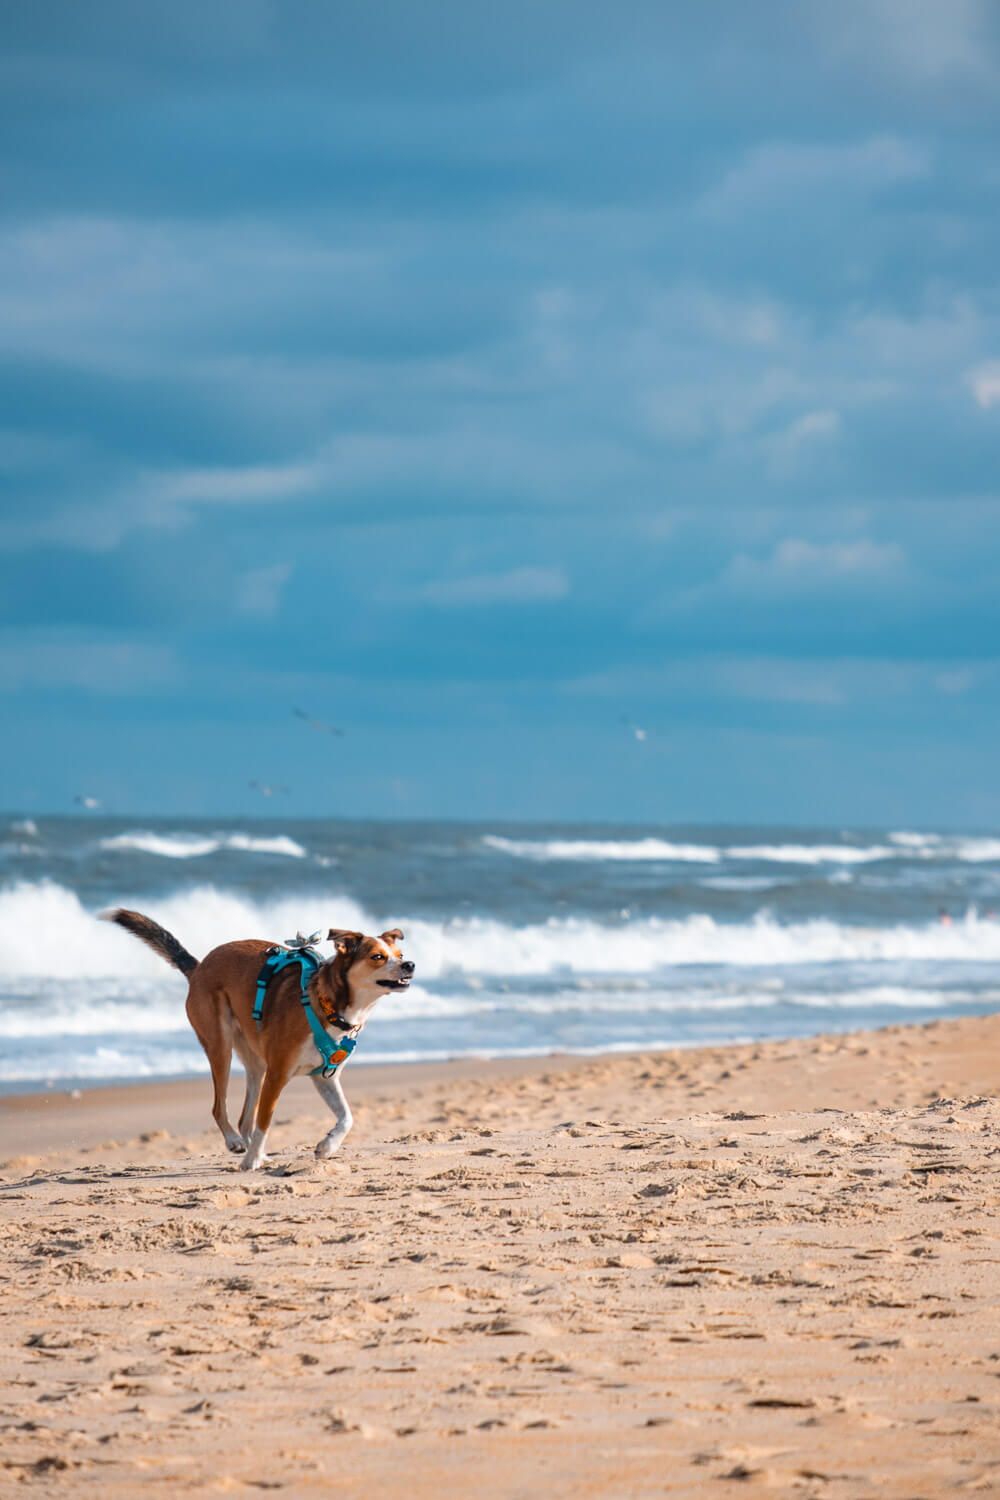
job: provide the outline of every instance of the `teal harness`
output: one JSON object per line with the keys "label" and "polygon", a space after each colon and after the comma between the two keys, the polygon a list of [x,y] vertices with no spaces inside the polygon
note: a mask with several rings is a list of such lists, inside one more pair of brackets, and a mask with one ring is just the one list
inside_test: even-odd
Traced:
{"label": "teal harness", "polygon": [[322,1059],[321,1065],[311,1071],[311,1076],[332,1077],[349,1057],[357,1045],[357,1037],[345,1033],[338,1041],[332,1040],[313,1008],[308,992],[308,986],[321,964],[322,958],[313,948],[306,946],[290,949],[276,945],[268,950],[258,977],[252,1016],[258,1027],[262,1026],[265,997],[270,983],[280,972],[296,964],[300,965],[300,997],[317,1051]]}

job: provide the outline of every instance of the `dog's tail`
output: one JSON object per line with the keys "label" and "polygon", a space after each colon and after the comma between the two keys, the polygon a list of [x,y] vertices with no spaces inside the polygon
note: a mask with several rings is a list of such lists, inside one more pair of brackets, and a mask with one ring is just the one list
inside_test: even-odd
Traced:
{"label": "dog's tail", "polygon": [[125,909],[114,909],[101,913],[101,917],[120,926],[141,940],[167,962],[189,977],[199,963],[174,936],[145,914]]}

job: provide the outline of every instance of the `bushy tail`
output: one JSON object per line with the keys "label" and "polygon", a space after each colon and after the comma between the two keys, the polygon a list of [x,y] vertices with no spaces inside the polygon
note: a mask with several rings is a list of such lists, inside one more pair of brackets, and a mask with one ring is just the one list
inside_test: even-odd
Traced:
{"label": "bushy tail", "polygon": [[102,918],[115,923],[136,936],[160,956],[188,977],[199,963],[181,944],[176,938],[148,916],[125,909],[115,909],[100,914]]}

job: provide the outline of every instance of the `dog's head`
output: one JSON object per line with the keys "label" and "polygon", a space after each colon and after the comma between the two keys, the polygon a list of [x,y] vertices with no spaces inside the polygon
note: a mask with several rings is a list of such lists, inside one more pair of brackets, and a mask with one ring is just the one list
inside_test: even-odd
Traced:
{"label": "dog's head", "polygon": [[391,929],[376,937],[341,929],[330,929],[328,936],[337,950],[331,964],[325,965],[336,1010],[345,1019],[355,1024],[362,1020],[377,1000],[388,991],[404,991],[409,987],[415,967],[412,961],[404,960],[400,946],[404,935],[400,929]]}

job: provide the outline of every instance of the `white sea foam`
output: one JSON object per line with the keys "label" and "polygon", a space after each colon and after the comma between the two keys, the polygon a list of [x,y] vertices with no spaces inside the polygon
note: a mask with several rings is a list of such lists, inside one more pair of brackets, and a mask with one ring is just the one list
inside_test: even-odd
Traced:
{"label": "white sea foam", "polygon": [[487,847],[509,855],[538,860],[583,860],[592,861],[615,860],[640,860],[715,863],[722,857],[722,851],[711,846],[673,843],[650,837],[634,840],[515,840],[496,835],[485,835],[482,841]]}
{"label": "white sea foam", "polygon": [[741,860],[804,866],[832,864],[855,865],[889,860],[914,859],[980,863],[1000,860],[1000,839],[987,837],[948,837],[937,835],[902,832],[890,834],[888,843],[867,845],[786,843],[776,844],[722,845],[675,843],[652,837],[623,840],[568,839],[520,840],[485,834],[482,844],[500,853],[540,861],[636,861],[715,863]]}
{"label": "white sea foam", "polygon": [[[205,885],[146,903],[152,915],[198,957],[220,942],[251,935],[279,941],[297,930],[317,930],[332,925],[379,931],[388,917],[406,930],[406,953],[416,961],[421,981],[453,976],[641,975],[685,964],[749,967],[894,960],[1000,962],[1000,922],[982,919],[973,911],[950,924],[869,926],[843,924],[826,917],[781,924],[764,910],[748,922],[719,922],[703,912],[672,920],[652,918],[607,925],[582,917],[557,918],[517,927],[491,918],[470,916],[444,921],[408,917],[396,910],[375,918],[345,895],[312,893],[259,904],[238,893]],[[35,976],[52,979],[97,978],[164,978],[163,962],[118,927],[97,921],[73,892],[53,882],[23,883],[0,889],[0,953],[5,980]]]}
{"label": "white sea foam", "polygon": [[40,980],[36,988],[20,987],[17,1003],[6,1002],[0,1012],[0,1040],[17,1041],[43,1036],[74,1037],[150,1038],[189,1031],[183,1000],[185,990],[177,975],[171,981],[165,969],[163,981],[130,981],[126,986],[115,986],[104,980],[64,985],[54,991]]}
{"label": "white sea foam", "polygon": [[889,842],[905,852],[905,856],[929,859],[950,859],[975,863],[1000,861],[1000,839],[986,836],[950,836],[904,831],[889,834]]}
{"label": "white sea foam", "polygon": [[832,863],[854,864],[877,861],[898,856],[896,851],[886,846],[877,845],[864,847],[844,845],[816,845],[782,844],[778,845],[761,845],[731,846],[722,850],[725,858],[804,865],[816,865]]}
{"label": "white sea foam", "polygon": [[911,960],[1000,961],[1000,923],[982,920],[973,913],[950,925],[850,926],[823,917],[783,925],[764,912],[748,922],[721,923],[705,913],[674,920],[650,919],[609,927],[579,918],[556,919],[515,929],[488,919],[466,918],[447,924],[407,922],[408,950],[416,959],[423,979],[454,973],[523,976],[559,973],[560,969],[583,974],[641,974],[679,965],[734,965],[743,967]]}
{"label": "white sea foam", "polygon": [[[843,993],[753,986],[719,990],[709,985],[672,989],[628,990],[609,986],[594,993],[579,989],[558,989],[550,993],[488,990],[437,994],[423,987],[389,999],[375,1012],[366,1035],[367,1043],[378,1046],[381,1035],[395,1035],[400,1027],[454,1039],[454,1023],[490,1017],[531,1017],[544,1038],[547,1020],[577,1016],[585,1020],[597,1011],[604,1027],[612,1017],[620,1021],[654,1015],[707,1016],[787,1008],[870,1014],[881,1009],[946,1012],[975,1005],[997,1005],[1000,992],[896,986],[864,986]],[[112,995],[103,984],[99,1000],[84,985],[53,995],[40,993],[0,1009],[0,1040],[14,1043],[46,1038],[98,1039],[98,1044],[145,1054],[175,1044],[191,1035],[182,1001],[183,987],[168,978],[161,982],[131,985]],[[495,1033],[495,1022],[490,1020],[481,1032],[485,1039]],[[69,1063],[79,1049],[60,1049]]]}
{"label": "white sea foam", "polygon": [[537,860],[626,861],[689,862],[714,864],[724,860],[746,860],[804,865],[835,863],[862,863],[900,856],[900,851],[887,846],[813,845],[798,844],[721,846],[675,843],[651,837],[629,840],[517,840],[487,834],[482,841],[488,847],[513,856]]}
{"label": "white sea foam", "polygon": [[[157,979],[168,973],[160,959],[119,927],[96,920],[96,913],[86,910],[74,892],[54,882],[24,882],[0,889],[0,969],[5,979],[47,975],[52,979],[97,978]],[[155,917],[199,958],[221,942],[242,937],[258,937],[280,941],[299,930],[314,931],[334,926],[359,929],[367,919],[356,903],[346,896],[310,894],[257,905],[238,894],[206,885],[144,903]]]}
{"label": "white sea foam", "polygon": [[302,858],[307,852],[299,843],[287,836],[260,837],[237,833],[202,835],[190,833],[160,834],[155,832],[138,830],[102,839],[99,847],[111,851],[135,851],[173,859],[195,858],[222,851],[244,852]]}
{"label": "white sea foam", "polygon": [[579,988],[542,993],[491,990],[441,995],[415,985],[407,996],[394,998],[391,1006],[374,1013],[373,1028],[401,1022],[445,1021],[492,1013],[544,1017],[574,1014],[586,1016],[597,1010],[603,1018],[654,1014],[707,1014],[772,1009],[783,1006],[836,1011],[846,1010],[868,1012],[882,1009],[947,1010],[974,1005],[994,1005],[1000,1002],[1000,989],[981,991],[885,985],[861,986],[844,992],[751,985],[718,991],[709,984],[672,989],[620,989],[613,985],[590,992]]}
{"label": "white sea foam", "polygon": [[[953,856],[959,860],[977,863],[981,862],[1000,861],[1000,839],[968,837],[952,841]],[[943,844],[942,849],[947,850],[947,846]]]}

